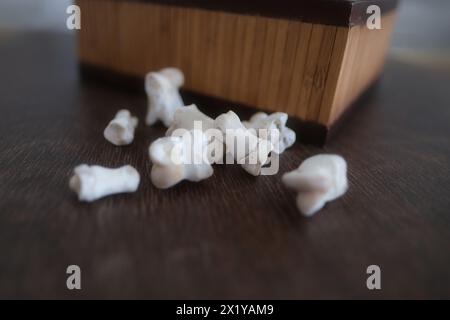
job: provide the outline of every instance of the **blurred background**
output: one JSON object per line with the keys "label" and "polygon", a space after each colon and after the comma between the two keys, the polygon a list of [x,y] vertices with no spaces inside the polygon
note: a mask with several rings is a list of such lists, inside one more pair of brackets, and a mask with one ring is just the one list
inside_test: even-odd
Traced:
{"label": "blurred background", "polygon": [[[450,72],[450,20],[448,16],[450,9],[450,0],[402,0],[400,4],[399,14],[390,52],[391,58],[440,70]],[[72,4],[74,0],[1,0],[0,5],[0,30],[18,31],[29,30],[37,30],[67,33],[71,32],[65,28],[65,22],[67,15],[65,11],[68,5]]]}
{"label": "blurred background", "polygon": [[66,8],[75,1],[72,0],[2,0],[0,3],[0,28],[14,30],[49,30],[59,32],[68,32],[68,31],[65,25],[66,13]]}

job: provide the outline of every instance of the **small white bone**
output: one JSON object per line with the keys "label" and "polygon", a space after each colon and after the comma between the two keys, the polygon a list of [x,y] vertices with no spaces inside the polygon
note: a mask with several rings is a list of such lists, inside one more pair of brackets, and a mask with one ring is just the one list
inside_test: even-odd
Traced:
{"label": "small white bone", "polygon": [[128,110],[123,109],[123,110],[118,111],[114,119],[107,126],[104,131],[104,135],[105,139],[117,146],[126,145],[130,144],[133,141],[135,128],[137,127],[138,121],[137,117],[132,117]]}
{"label": "small white bone", "polygon": [[260,175],[262,167],[270,160],[269,155],[273,148],[272,144],[269,140],[258,138],[254,131],[247,129],[242,123],[237,115],[234,112],[230,111],[219,116],[215,120],[215,127],[220,130],[225,136],[225,143],[227,148],[227,152],[249,173],[255,176]]}
{"label": "small white bone", "polygon": [[210,148],[208,156],[211,163],[221,162],[223,159],[223,147],[222,140],[217,137],[216,132],[221,133],[214,128],[214,120],[200,111],[195,104],[190,105],[176,110],[172,124],[166,132],[166,136],[172,136],[178,133],[179,131],[184,132],[184,130],[200,130],[207,135],[208,143],[208,147]]}
{"label": "small white bone", "polygon": [[[279,132],[279,138],[273,141],[274,152],[280,154],[290,147],[294,144],[296,139],[296,135],[294,131],[285,126],[288,118],[288,114],[280,112],[272,113],[270,116],[263,112],[258,112],[251,117],[249,121],[244,121],[243,123],[246,128],[251,129],[255,129],[258,136],[263,139],[268,139],[271,137],[265,135],[265,132],[269,133],[272,132],[270,129],[277,129]],[[259,130],[264,129],[266,130]]]}
{"label": "small white bone", "polygon": [[171,125],[166,132],[166,136],[170,136],[175,130],[180,129],[193,130],[195,122],[201,122],[202,126],[202,131],[204,132],[209,129],[214,128],[214,120],[200,111],[195,104],[193,104],[182,108],[178,108],[175,112],[173,121]]}
{"label": "small white bone", "polygon": [[85,201],[90,202],[96,200],[105,196],[114,194],[135,192],[137,190],[140,180],[140,175],[132,166],[127,165],[117,168],[107,168],[95,165],[91,166],[84,164],[77,166],[74,170],[74,174],[69,181],[69,185],[72,190],[77,193],[80,201]]}
{"label": "small white bone", "polygon": [[176,109],[185,106],[179,92],[179,88],[184,82],[184,76],[180,69],[172,68],[167,68],[157,72],[151,72],[146,75],[145,82],[145,88],[148,98],[148,111],[146,119],[146,124],[151,125],[155,123],[160,119],[167,128],[171,125]]}
{"label": "small white bone", "polygon": [[304,216],[311,216],[322,208],[326,203],[335,199],[343,195],[348,190],[347,173],[347,165],[345,160],[339,155],[333,155],[323,154],[311,157],[307,159],[295,170],[283,175],[282,180],[286,186],[298,192],[297,197],[297,206]]}
{"label": "small white bone", "polygon": [[211,165],[204,155],[208,142],[206,135],[198,130],[188,132],[188,133],[182,136],[175,136],[159,138],[150,145],[149,150],[150,158],[153,164],[151,175],[151,180],[156,187],[162,189],[170,188],[183,180],[197,182],[210,177],[214,173]]}
{"label": "small white bone", "polygon": [[184,75],[180,69],[172,67],[168,67],[160,70],[159,73],[167,78],[172,84],[174,86],[177,88],[183,87],[184,83]]}

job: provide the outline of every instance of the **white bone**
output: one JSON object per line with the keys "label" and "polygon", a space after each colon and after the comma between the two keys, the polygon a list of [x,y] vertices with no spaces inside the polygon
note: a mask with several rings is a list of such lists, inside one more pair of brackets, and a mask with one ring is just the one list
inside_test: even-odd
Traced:
{"label": "white bone", "polygon": [[177,88],[183,87],[184,83],[184,75],[180,69],[172,67],[168,67],[160,70],[159,73],[167,78],[172,84],[174,86]]}
{"label": "white bone", "polygon": [[151,72],[146,75],[145,82],[145,88],[148,98],[148,111],[146,119],[146,124],[151,125],[155,123],[160,119],[166,127],[170,126],[173,120],[176,109],[185,106],[179,92],[179,87],[184,83],[184,76],[180,70],[173,68],[167,68],[157,72]]}
{"label": "white bone", "polygon": [[137,127],[138,121],[137,117],[132,117],[129,111],[124,109],[117,112],[116,116],[108,125],[104,131],[104,135],[105,139],[117,146],[126,145],[130,144],[133,141],[135,128]]}
{"label": "white bone", "polygon": [[311,157],[307,159],[295,170],[283,175],[282,180],[286,186],[298,192],[297,197],[297,206],[304,216],[311,216],[324,207],[325,203],[333,200],[343,195],[348,190],[347,173],[347,165],[345,160],[339,155],[333,155],[323,154]]}
{"label": "white bone", "polygon": [[117,168],[107,168],[95,165],[91,166],[84,164],[77,166],[74,170],[74,174],[69,181],[69,185],[72,190],[77,193],[80,201],[85,201],[90,202],[96,200],[105,196],[114,194],[135,192],[137,190],[140,180],[140,175],[132,166],[127,165]]}
{"label": "white bone", "polygon": [[[270,136],[264,136],[264,132],[266,132],[270,135],[271,129],[277,129],[279,132],[279,138],[273,141],[274,150],[273,151],[280,154],[290,147],[294,144],[296,139],[296,135],[294,131],[285,126],[288,118],[288,114],[280,112],[272,113],[270,116],[263,112],[258,112],[251,117],[249,121],[244,121],[243,123],[246,128],[251,129],[255,129],[258,136],[263,139],[270,139]],[[264,129],[266,130],[259,130]]]}
{"label": "white bone", "polygon": [[[269,155],[273,148],[273,146],[271,142],[265,139],[258,138],[253,130],[248,130],[242,123],[237,115],[234,112],[230,111],[219,116],[215,120],[215,128],[220,129],[225,136],[224,142],[227,148],[227,152],[249,173],[255,176],[260,175],[262,167],[270,160]],[[229,145],[231,141],[234,145]]]}
{"label": "white bone", "polygon": [[223,161],[223,151],[224,149],[221,137],[216,132],[220,134],[220,132],[214,129],[214,120],[200,111],[195,104],[190,105],[176,110],[172,124],[166,132],[166,136],[172,136],[180,132],[188,131],[196,129],[201,131],[207,135],[209,151],[208,156],[211,163],[217,163]]}
{"label": "white bone", "polygon": [[173,121],[171,125],[166,132],[166,136],[170,136],[175,130],[180,129],[193,130],[195,122],[201,122],[202,126],[202,131],[204,132],[209,129],[214,128],[214,120],[200,111],[195,104],[193,104],[182,108],[178,108],[175,112]]}
{"label": "white bone", "polygon": [[210,177],[213,173],[212,167],[208,160],[204,155],[208,142],[206,135],[198,130],[188,132],[188,133],[182,136],[175,136],[159,138],[150,145],[149,150],[150,158],[153,164],[151,175],[152,182],[157,188],[164,189],[169,188],[184,180],[197,182]]}

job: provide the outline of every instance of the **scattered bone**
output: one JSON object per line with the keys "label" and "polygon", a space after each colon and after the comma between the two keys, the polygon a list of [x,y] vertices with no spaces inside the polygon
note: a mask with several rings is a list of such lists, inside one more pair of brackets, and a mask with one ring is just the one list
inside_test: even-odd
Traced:
{"label": "scattered bone", "polygon": [[208,142],[206,135],[202,132],[198,130],[193,130],[182,136],[175,136],[160,138],[153,142],[149,148],[149,154],[153,165],[151,173],[151,180],[156,187],[162,189],[170,188],[183,180],[197,182],[210,177],[213,173],[212,167],[204,153],[206,150]]}
{"label": "scattered bone", "polygon": [[195,104],[193,104],[182,108],[178,108],[175,112],[173,121],[171,125],[166,132],[166,136],[170,136],[174,131],[178,129],[193,130],[195,122],[201,122],[201,129],[204,133],[206,130],[214,128],[214,120],[200,111]]}
{"label": "scattered bone", "polygon": [[280,154],[290,147],[294,144],[296,139],[296,135],[294,131],[285,126],[288,118],[288,114],[280,112],[272,113],[270,116],[263,112],[258,112],[251,117],[249,121],[244,121],[243,123],[246,128],[251,129],[255,129],[258,136],[259,137],[266,140],[270,139],[270,133],[273,132],[269,129],[277,129],[279,132],[279,138],[272,141],[274,149],[273,151]]}
{"label": "scattered bone", "polygon": [[200,111],[195,104],[177,109],[174,116],[174,121],[167,131],[166,136],[178,135],[186,131],[195,130],[200,130],[207,136],[208,142],[208,156],[210,163],[222,163],[223,159],[223,153],[224,147],[220,135],[215,133],[222,133],[214,128],[214,120]]}
{"label": "scattered bone", "polygon": [[242,123],[237,115],[234,112],[230,111],[219,116],[215,120],[215,127],[220,130],[225,135],[224,142],[226,144],[227,152],[249,173],[255,176],[260,175],[263,166],[270,161],[269,155],[273,148],[272,144],[269,140],[258,138],[253,130],[248,130]]}
{"label": "scattered bone", "polygon": [[176,109],[185,106],[179,92],[179,88],[184,82],[184,76],[180,69],[172,68],[167,68],[157,72],[151,72],[146,75],[145,82],[145,88],[148,98],[148,111],[146,119],[146,124],[151,125],[155,123],[160,119],[166,127],[169,127],[172,123]]}
{"label": "scattered bone", "polygon": [[295,170],[283,175],[282,181],[288,187],[298,192],[297,197],[297,206],[304,216],[311,216],[322,208],[326,203],[335,199],[343,195],[348,190],[347,175],[347,166],[346,162],[341,156],[324,154],[311,157],[307,159]]}
{"label": "scattered bone", "polygon": [[108,124],[104,131],[104,135],[105,139],[115,145],[119,146],[131,144],[133,140],[135,128],[137,127],[138,121],[137,117],[132,117],[129,111],[124,109],[119,111],[116,115],[114,119]]}
{"label": "scattered bone", "polygon": [[114,194],[135,192],[137,190],[140,180],[139,173],[132,166],[128,165],[117,168],[107,168],[95,165],[91,166],[84,164],[77,166],[74,170],[74,174],[69,181],[69,185],[72,190],[77,193],[80,201],[85,201],[90,202],[96,200],[105,196]]}

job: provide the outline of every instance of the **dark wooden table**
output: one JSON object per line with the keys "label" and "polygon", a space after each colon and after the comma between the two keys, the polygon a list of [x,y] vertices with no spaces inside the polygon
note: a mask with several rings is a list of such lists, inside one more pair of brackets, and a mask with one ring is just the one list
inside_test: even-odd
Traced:
{"label": "dark wooden table", "polygon": [[[214,177],[197,184],[185,182],[165,192],[151,186],[149,175],[151,167],[147,151],[150,142],[163,134],[164,128],[139,125],[134,143],[128,147],[114,147],[101,136],[105,126],[119,108],[129,108],[143,121],[146,109],[146,96],[80,80],[73,37],[44,34],[2,35],[0,44],[0,298],[450,298],[450,75],[389,61],[384,76],[372,96],[358,107],[339,132],[325,148],[297,144],[282,155],[280,172],[277,176],[252,178],[237,166],[214,166]],[[321,152],[340,153],[348,160],[350,189],[344,197],[331,203],[312,219],[305,219],[296,210],[293,193],[286,191],[280,180],[283,173],[297,167],[303,159]],[[73,167],[81,163],[98,164],[109,166],[132,164],[141,172],[142,180],[137,193],[106,198],[90,204],[80,203],[67,186]],[[69,291],[66,287],[66,267],[72,264],[80,265],[82,272],[82,291]],[[382,274],[382,290],[370,292],[366,287],[366,267],[373,264],[380,265]],[[213,113],[218,111],[199,106],[204,110]]]}

